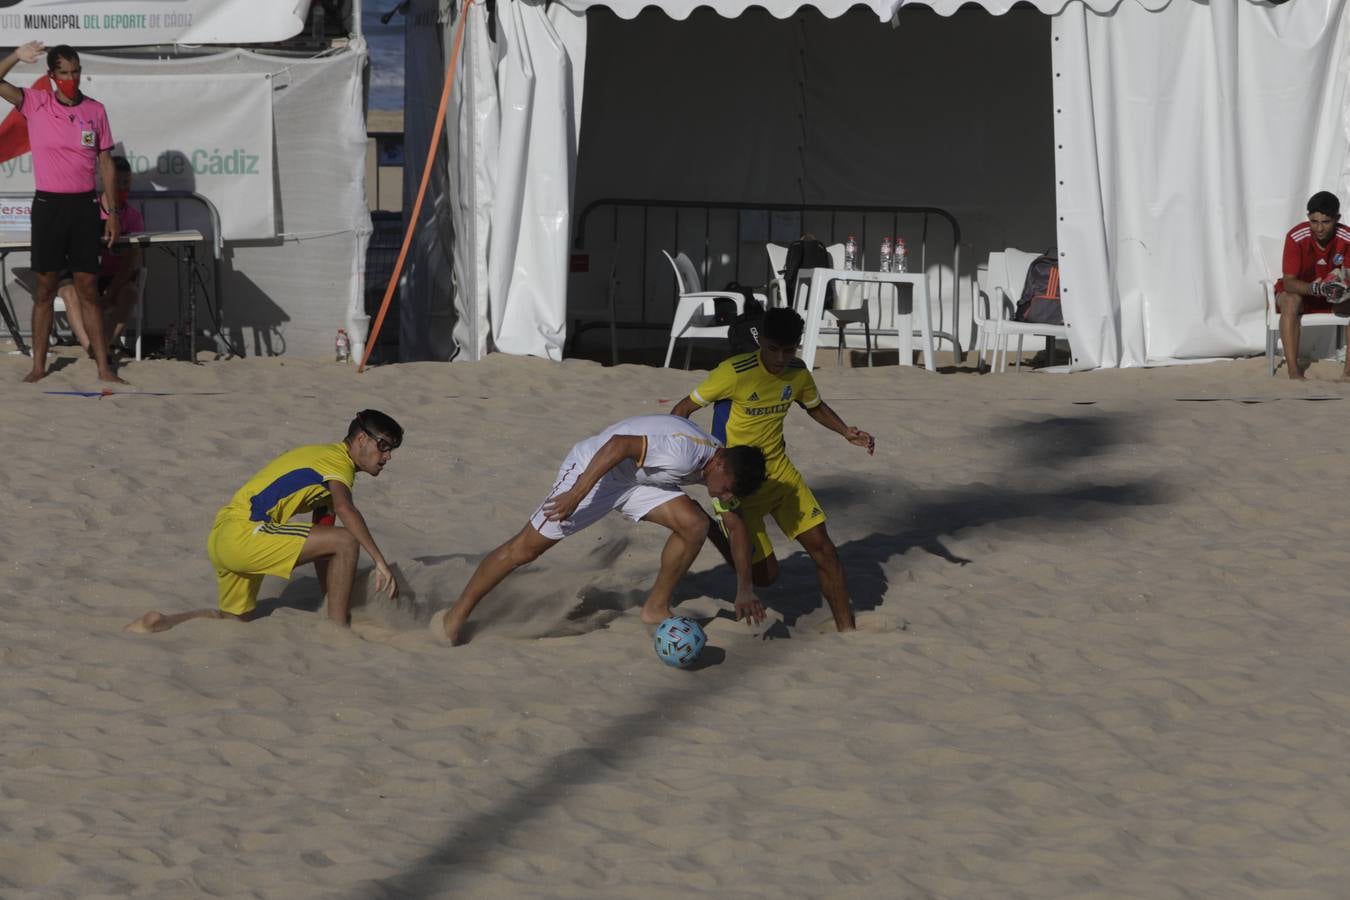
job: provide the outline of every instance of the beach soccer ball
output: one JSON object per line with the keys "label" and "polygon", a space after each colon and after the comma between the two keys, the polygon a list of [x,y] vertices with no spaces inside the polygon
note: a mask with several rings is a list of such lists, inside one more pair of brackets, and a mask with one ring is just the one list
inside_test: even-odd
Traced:
{"label": "beach soccer ball", "polygon": [[655,631],[654,645],[657,656],[669,666],[683,668],[690,666],[698,659],[706,643],[706,636],[700,625],[691,618],[680,616],[674,616],[663,621]]}

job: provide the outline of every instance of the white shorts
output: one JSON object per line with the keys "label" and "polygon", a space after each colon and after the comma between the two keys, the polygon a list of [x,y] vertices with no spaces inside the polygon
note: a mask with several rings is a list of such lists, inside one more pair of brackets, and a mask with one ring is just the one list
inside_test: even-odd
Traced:
{"label": "white shorts", "polygon": [[[562,521],[550,521],[545,518],[542,502],[530,519],[530,524],[546,538],[558,540],[582,530],[598,521],[612,510],[617,510],[631,521],[638,522],[654,509],[686,494],[678,488],[638,484],[614,470],[603,477],[579,505],[570,518]],[[544,502],[572,487],[585,468],[585,464],[570,452],[561,466],[555,483]]]}

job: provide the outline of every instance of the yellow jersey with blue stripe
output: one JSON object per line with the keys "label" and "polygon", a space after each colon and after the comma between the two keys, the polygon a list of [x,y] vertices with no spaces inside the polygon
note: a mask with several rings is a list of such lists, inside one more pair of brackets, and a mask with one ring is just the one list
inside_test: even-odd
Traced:
{"label": "yellow jersey with blue stripe", "polygon": [[766,369],[756,352],[728,357],[689,396],[698,406],[715,405],[711,434],[727,446],[746,445],[759,447],[765,455],[767,473],[770,478],[795,473],[795,468],[787,457],[782,423],[794,402],[809,410],[819,406],[822,401],[810,372],[801,360],[793,359],[781,374],[773,374]]}
{"label": "yellow jersey with blue stripe", "polygon": [[328,481],[339,481],[351,489],[354,483],[356,469],[345,442],[304,446],[288,451],[272,461],[249,480],[220,511],[217,518],[240,518],[259,523],[283,524],[293,517],[328,505],[331,499]]}

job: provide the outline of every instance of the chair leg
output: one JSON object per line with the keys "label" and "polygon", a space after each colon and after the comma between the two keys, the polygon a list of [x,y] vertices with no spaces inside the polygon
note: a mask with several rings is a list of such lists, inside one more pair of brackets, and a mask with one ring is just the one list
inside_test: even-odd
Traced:
{"label": "chair leg", "polygon": [[667,352],[663,366],[665,368],[669,368],[673,354],[677,338],[677,337],[673,332],[672,334],[669,343]]}
{"label": "chair leg", "polygon": [[1020,368],[1022,359],[1024,344],[1024,335],[1019,335],[1017,345],[1017,358],[1015,366],[1015,373],[1020,375]]}
{"label": "chair leg", "polygon": [[870,320],[865,318],[863,322],[865,337],[867,367],[870,368],[873,366],[873,360],[872,339],[870,335]]}
{"label": "chair leg", "polygon": [[1275,357],[1276,341],[1276,332],[1272,331],[1268,328],[1266,339],[1266,351],[1269,373],[1271,376],[1275,376],[1277,366]]}
{"label": "chair leg", "polygon": [[691,367],[693,343],[690,339],[686,344],[686,355],[684,368],[688,371]]}
{"label": "chair leg", "polygon": [[842,322],[837,323],[838,332],[837,355],[837,359],[836,363],[837,367],[842,367],[845,345],[845,341],[844,337],[846,325]]}

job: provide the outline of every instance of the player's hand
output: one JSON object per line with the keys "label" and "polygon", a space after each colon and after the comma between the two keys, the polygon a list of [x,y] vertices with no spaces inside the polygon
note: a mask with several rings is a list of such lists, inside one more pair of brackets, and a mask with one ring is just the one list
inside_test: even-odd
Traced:
{"label": "player's hand", "polygon": [[40,41],[30,41],[15,49],[14,53],[22,62],[31,64],[35,63],[41,59],[45,53],[45,45]]}
{"label": "player's hand", "polygon": [[389,600],[395,600],[398,595],[398,582],[388,567],[383,563],[376,563],[375,569],[376,573],[375,584],[377,594],[387,594]]}
{"label": "player's hand", "polygon": [[762,624],[767,616],[762,604],[752,591],[737,595],[734,606],[737,621],[746,621],[748,625],[755,625]]}
{"label": "player's hand", "polygon": [[569,519],[579,506],[584,495],[577,492],[575,488],[554,496],[545,502],[543,509],[546,519],[550,521],[563,521]]}
{"label": "player's hand", "polygon": [[875,440],[873,436],[855,427],[849,426],[845,434],[846,439],[852,444],[864,448],[871,456],[874,452],[875,446]]}

